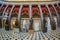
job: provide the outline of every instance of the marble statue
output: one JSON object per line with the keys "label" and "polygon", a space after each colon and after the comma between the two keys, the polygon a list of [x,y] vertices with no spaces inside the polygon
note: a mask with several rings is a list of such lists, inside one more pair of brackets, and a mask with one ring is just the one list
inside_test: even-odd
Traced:
{"label": "marble statue", "polygon": [[26,20],[23,20],[23,24],[22,31],[25,32],[26,32],[27,29],[26,24]]}
{"label": "marble statue", "polygon": [[46,21],[47,30],[48,32],[52,30],[51,29],[50,19],[51,18],[47,17],[47,23]]}

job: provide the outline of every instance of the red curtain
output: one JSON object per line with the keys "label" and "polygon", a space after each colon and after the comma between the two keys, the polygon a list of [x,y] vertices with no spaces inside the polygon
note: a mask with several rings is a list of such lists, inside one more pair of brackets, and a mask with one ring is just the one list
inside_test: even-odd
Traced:
{"label": "red curtain", "polygon": [[35,12],[36,13],[39,15],[40,14],[39,11],[38,7],[33,7],[32,10],[33,16]]}
{"label": "red curtain", "polygon": [[56,12],[55,11],[53,7],[50,7],[51,14],[52,13]]}
{"label": "red curtain", "polygon": [[1,7],[3,8],[0,10],[4,11],[5,7]]}
{"label": "red curtain", "polygon": [[11,11],[11,7],[9,7],[7,9],[9,13]]}
{"label": "red curtain", "polygon": [[25,8],[23,8],[22,11],[22,15],[25,14],[27,14],[28,16],[29,12],[29,8],[27,7]]}
{"label": "red curtain", "polygon": [[48,14],[48,9],[46,7],[42,7],[42,9],[43,15],[44,13]]}
{"label": "red curtain", "polygon": [[18,7],[13,9],[13,13],[17,13],[18,15],[19,9]]}

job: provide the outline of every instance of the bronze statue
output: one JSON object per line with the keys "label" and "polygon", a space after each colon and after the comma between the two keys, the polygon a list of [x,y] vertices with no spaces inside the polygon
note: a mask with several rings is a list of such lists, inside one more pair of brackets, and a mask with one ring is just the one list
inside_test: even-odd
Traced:
{"label": "bronze statue", "polygon": [[52,16],[51,23],[51,29],[54,30],[56,29],[56,24],[54,18]]}
{"label": "bronze statue", "polygon": [[47,30],[46,23],[47,21],[44,16],[43,23],[44,23],[43,26],[43,33],[47,32]]}
{"label": "bronze statue", "polygon": [[30,25],[29,29],[33,29],[33,19],[31,17],[30,21]]}

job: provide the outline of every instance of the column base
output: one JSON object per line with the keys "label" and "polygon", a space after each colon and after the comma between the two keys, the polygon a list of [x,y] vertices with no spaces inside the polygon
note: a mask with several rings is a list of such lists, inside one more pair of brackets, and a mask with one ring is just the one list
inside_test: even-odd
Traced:
{"label": "column base", "polygon": [[41,31],[44,33],[48,32],[47,31],[47,27],[46,27]]}
{"label": "column base", "polygon": [[52,30],[56,30],[56,27],[51,27]]}

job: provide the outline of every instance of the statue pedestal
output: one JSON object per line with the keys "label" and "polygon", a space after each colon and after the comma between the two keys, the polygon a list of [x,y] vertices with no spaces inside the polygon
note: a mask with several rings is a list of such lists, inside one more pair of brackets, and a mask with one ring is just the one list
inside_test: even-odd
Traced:
{"label": "statue pedestal", "polygon": [[29,35],[30,34],[33,34],[35,32],[33,31],[35,30],[32,29],[28,30]]}
{"label": "statue pedestal", "polygon": [[27,32],[26,28],[23,28],[22,32]]}
{"label": "statue pedestal", "polygon": [[16,33],[20,33],[19,30],[19,28],[14,28],[14,32]]}

